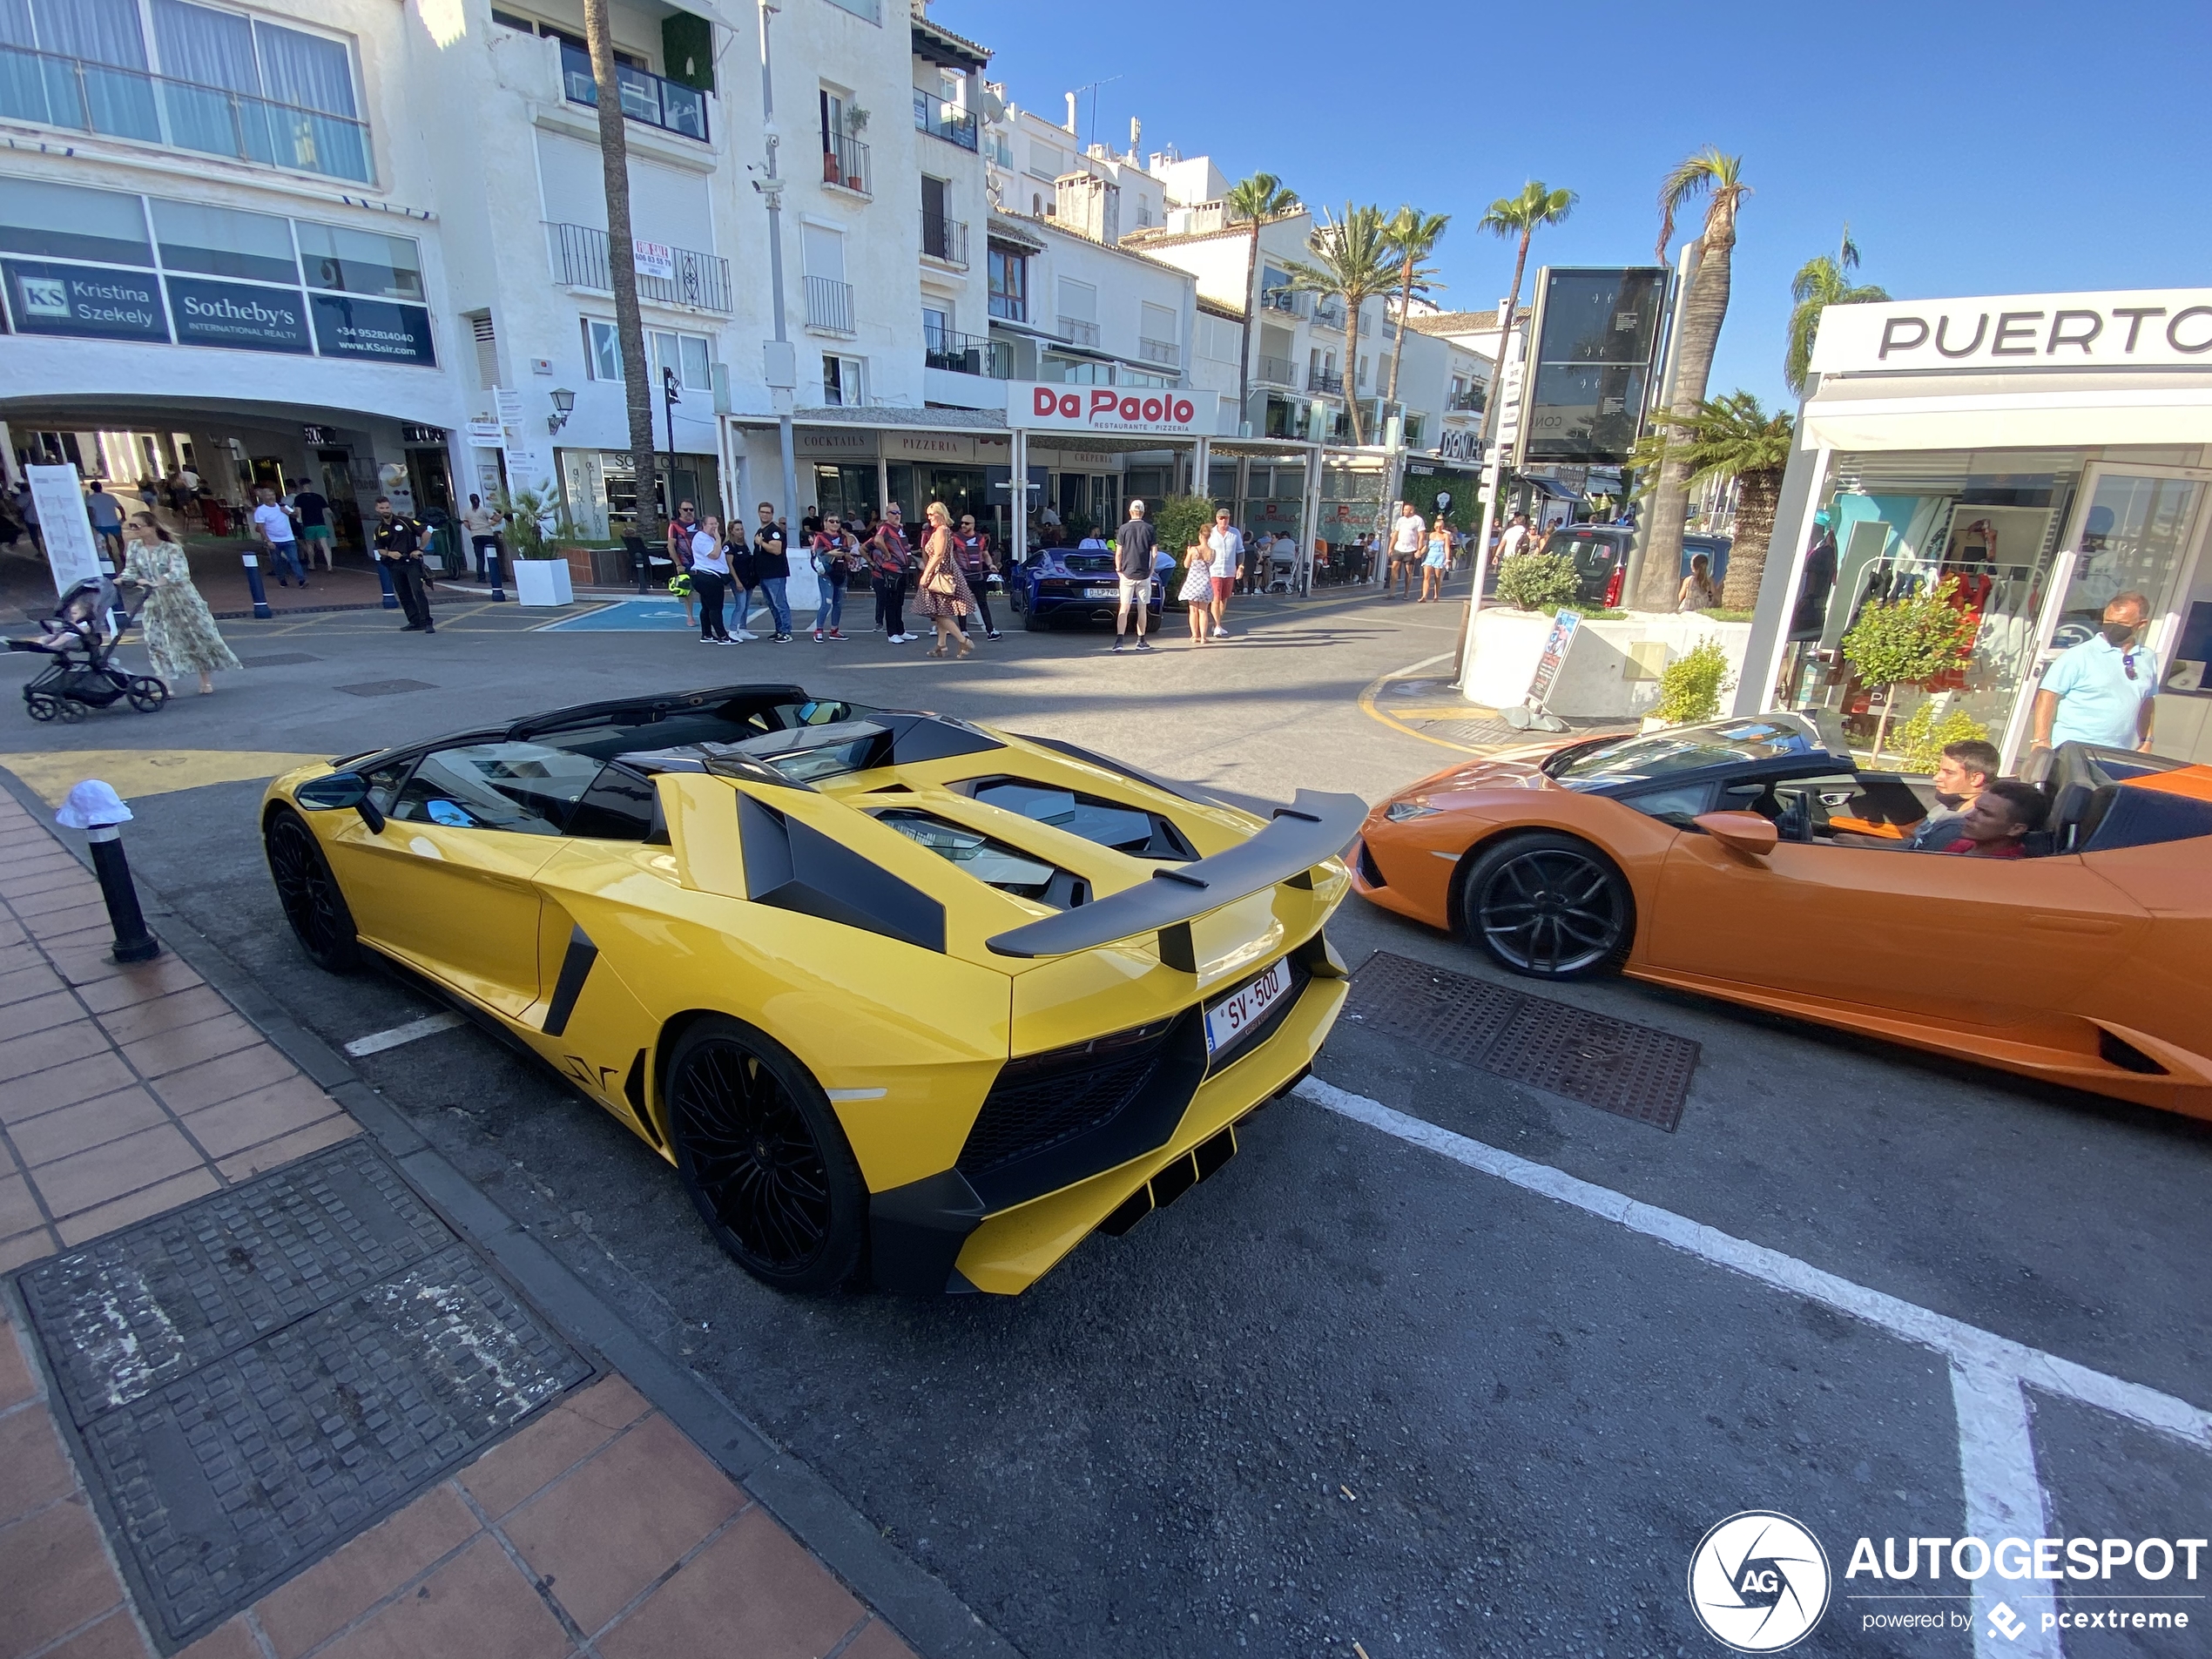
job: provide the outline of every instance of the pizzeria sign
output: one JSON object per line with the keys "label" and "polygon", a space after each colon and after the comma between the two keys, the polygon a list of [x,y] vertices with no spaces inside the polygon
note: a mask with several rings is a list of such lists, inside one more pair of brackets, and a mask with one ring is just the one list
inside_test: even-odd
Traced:
{"label": "pizzeria sign", "polygon": [[1032,429],[1191,437],[1212,432],[1218,394],[1177,388],[1162,388],[1008,381],[1007,415],[1009,426]]}

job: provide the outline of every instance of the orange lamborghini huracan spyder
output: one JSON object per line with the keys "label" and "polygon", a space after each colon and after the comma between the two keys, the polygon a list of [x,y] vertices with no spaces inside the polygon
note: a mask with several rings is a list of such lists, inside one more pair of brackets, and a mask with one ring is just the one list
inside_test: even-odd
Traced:
{"label": "orange lamborghini huracan spyder", "polygon": [[[1866,844],[1929,810],[1905,779],[1858,769],[1839,731],[1806,715],[1773,713],[1469,761],[1423,780],[1373,809],[1349,856],[1356,889],[1375,903],[1429,925],[1464,934],[1510,970],[1561,979],[1606,969],[2199,1117],[2212,1118],[2212,767],[2073,743],[2056,751],[2043,784],[2048,811],[2021,859],[1973,859]],[[1834,840],[1842,826],[1874,834]]]}

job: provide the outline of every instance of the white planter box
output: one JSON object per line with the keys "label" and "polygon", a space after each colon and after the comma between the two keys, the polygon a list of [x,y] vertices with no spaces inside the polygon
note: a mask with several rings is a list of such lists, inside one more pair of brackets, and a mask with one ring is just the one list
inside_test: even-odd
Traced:
{"label": "white planter box", "polygon": [[[1718,640],[1728,656],[1731,675],[1741,673],[1751,624],[1715,621],[1700,614],[1635,613],[1621,618],[1582,622],[1553,685],[1546,706],[1552,713],[1579,718],[1624,718],[1642,716],[1657,697],[1656,671],[1708,637]],[[1486,606],[1475,617],[1463,689],[1468,701],[1495,708],[1518,707],[1524,700],[1554,620],[1550,612],[1523,612],[1501,606]]]}
{"label": "white planter box", "polygon": [[516,561],[512,566],[518,603],[523,605],[548,607],[565,605],[572,602],[573,595],[570,567],[565,560],[524,559]]}

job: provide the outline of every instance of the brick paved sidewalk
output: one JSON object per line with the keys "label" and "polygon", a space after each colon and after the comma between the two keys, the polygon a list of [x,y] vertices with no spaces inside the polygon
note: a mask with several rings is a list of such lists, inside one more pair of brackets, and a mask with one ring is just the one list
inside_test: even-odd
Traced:
{"label": "brick paved sidewalk", "polygon": [[[529,1659],[604,1658],[900,1659],[908,1648],[747,1493],[618,1376],[609,1375],[573,1393],[498,1445],[186,1649],[194,1659]],[[0,793],[0,1269],[12,1269],[165,1211],[359,1132],[354,1121],[175,955],[127,968],[106,959],[111,936],[95,881],[12,797]],[[0,1659],[140,1659],[156,1654],[54,1415],[30,1334],[0,1305]]]}

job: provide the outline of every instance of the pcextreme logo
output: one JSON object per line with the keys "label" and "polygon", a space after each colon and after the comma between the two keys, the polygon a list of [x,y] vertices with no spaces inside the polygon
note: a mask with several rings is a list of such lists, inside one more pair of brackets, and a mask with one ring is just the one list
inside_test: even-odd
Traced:
{"label": "pcextreme logo", "polygon": [[1710,1529],[1694,1551],[1688,1575],[1688,1596],[1696,1617],[1715,1639],[1736,1651],[1757,1654],[1777,1653],[1795,1644],[1812,1630],[1828,1608],[1832,1576],[1825,1552],[1812,1534],[1794,1519],[1777,1512],[1753,1510],[1732,1515]]}

